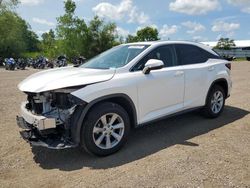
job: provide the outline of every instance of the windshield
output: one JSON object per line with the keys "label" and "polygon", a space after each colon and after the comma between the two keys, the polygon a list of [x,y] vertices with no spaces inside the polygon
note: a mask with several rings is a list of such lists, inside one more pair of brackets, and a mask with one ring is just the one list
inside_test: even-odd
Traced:
{"label": "windshield", "polygon": [[95,57],[91,59],[81,66],[79,67],[87,68],[100,69],[104,69],[117,68],[125,66],[127,64],[142,52],[147,48],[148,48],[149,45],[120,45],[122,46],[118,46],[106,51]]}

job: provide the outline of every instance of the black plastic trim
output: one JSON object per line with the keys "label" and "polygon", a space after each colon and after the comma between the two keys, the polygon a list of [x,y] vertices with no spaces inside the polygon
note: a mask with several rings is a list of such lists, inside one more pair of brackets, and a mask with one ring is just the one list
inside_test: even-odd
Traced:
{"label": "black plastic trim", "polygon": [[226,82],[227,86],[227,92],[226,96],[227,94],[226,98],[228,98],[229,97],[228,92],[229,87],[228,89],[228,83],[226,79],[225,78],[221,78],[219,79],[218,79],[214,81],[213,81],[208,90],[205,103],[207,102],[208,96],[212,88],[217,82],[222,82],[220,81]]}
{"label": "black plastic trim", "polygon": [[171,114],[162,116],[162,117],[151,120],[147,122],[136,125],[139,127],[145,126],[149,124],[153,123],[166,119],[176,116],[188,113],[193,111],[198,110],[203,108],[203,106],[199,106],[201,107],[196,107],[184,110],[182,110],[178,112]]}
{"label": "black plastic trim", "polygon": [[134,123],[133,121],[135,128],[137,125],[137,115],[135,106],[132,100],[128,95],[121,93],[116,93],[118,94],[113,94],[101,97],[92,101],[82,108],[78,108],[75,115],[79,117],[76,117],[77,121],[75,119],[75,123],[72,124],[73,127],[71,129],[72,139],[73,139],[75,143],[80,143],[81,131],[81,127],[82,129],[84,119],[91,108],[96,104],[102,101],[104,101],[110,99],[119,97],[123,98],[128,101],[131,107],[131,109],[133,113],[134,119]]}

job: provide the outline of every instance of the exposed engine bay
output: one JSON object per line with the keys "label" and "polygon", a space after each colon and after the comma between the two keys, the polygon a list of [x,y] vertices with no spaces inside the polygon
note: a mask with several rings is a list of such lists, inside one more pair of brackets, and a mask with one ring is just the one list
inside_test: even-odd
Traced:
{"label": "exposed engine bay", "polygon": [[34,114],[38,115],[42,115],[48,118],[52,118],[56,119],[56,125],[64,124],[72,113],[74,112],[76,105],[72,99],[73,98],[70,98],[71,95],[67,93],[62,93],[56,92],[58,93],[46,92],[45,93],[39,94],[28,93],[28,97],[27,98],[28,102],[25,107]]}

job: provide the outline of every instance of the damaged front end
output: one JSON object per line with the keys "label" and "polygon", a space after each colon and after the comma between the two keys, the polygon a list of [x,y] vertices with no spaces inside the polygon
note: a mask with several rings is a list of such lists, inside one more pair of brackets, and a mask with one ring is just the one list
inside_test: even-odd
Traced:
{"label": "damaged front end", "polygon": [[48,91],[50,92],[34,93],[26,92],[27,96],[27,101],[22,103],[21,108],[21,116],[17,116],[17,123],[19,127],[23,129],[20,133],[22,137],[32,145],[45,147],[53,149],[62,149],[71,148],[79,145],[73,141],[75,140],[72,138],[71,129],[73,121],[72,120],[77,107],[86,105],[86,103],[78,98],[70,94],[74,90],[70,89],[60,89],[62,90]]}

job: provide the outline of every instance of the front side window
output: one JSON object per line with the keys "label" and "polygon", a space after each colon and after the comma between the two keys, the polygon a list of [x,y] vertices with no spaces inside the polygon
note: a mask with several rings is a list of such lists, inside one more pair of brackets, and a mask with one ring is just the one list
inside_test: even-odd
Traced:
{"label": "front side window", "polygon": [[174,49],[172,45],[168,45],[164,46],[158,47],[150,52],[144,57],[133,67],[132,71],[144,70],[143,69],[147,61],[151,59],[155,59],[162,60],[166,68],[167,67],[171,67],[176,65],[176,59]]}
{"label": "front side window", "polygon": [[98,69],[102,69],[119,68],[124,66],[145,50],[150,45],[121,45],[123,46],[118,46],[106,51],[95,57],[91,59],[81,66],[79,67],[87,68]]}

